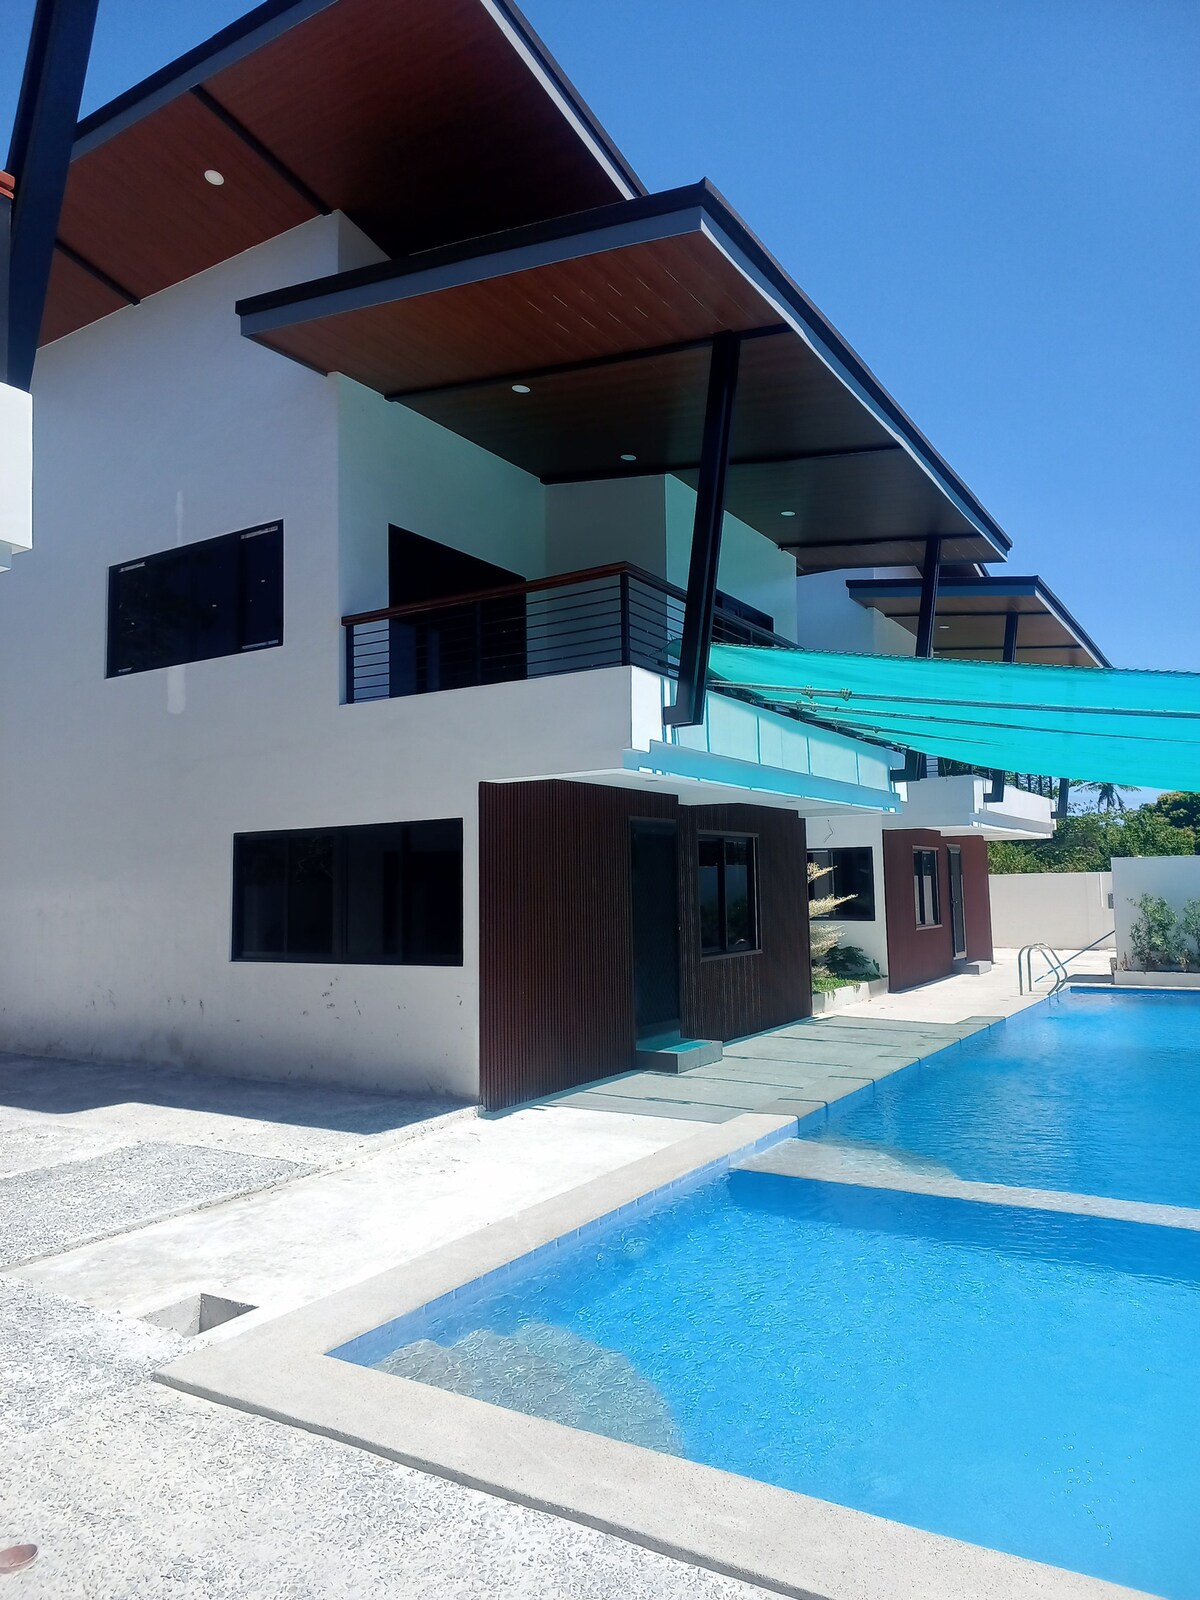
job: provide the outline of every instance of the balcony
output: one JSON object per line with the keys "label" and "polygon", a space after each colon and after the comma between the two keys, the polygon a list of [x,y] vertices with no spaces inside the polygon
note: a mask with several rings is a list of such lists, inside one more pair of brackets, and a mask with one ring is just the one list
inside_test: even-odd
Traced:
{"label": "balcony", "polygon": [[[387,608],[343,618],[346,646],[346,698],[351,703],[540,678],[618,666],[636,666],[668,678],[676,675],[675,647],[682,631],[685,591],[634,565],[619,563],[421,604]],[[730,605],[717,603],[713,639],[723,643],[785,645],[791,642],[736,614]]]}

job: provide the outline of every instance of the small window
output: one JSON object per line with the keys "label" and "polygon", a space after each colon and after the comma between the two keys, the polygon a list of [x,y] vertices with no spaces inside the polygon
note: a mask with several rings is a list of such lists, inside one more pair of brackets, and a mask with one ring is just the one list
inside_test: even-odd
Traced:
{"label": "small window", "polygon": [[283,524],[272,523],[169,550],[109,569],[107,676],[118,676],[281,645],[283,635]]}
{"label": "small window", "polygon": [[940,897],[938,871],[938,851],[931,849],[915,849],[914,854],[914,881],[916,924],[920,927],[940,926]]}
{"label": "small window", "polygon": [[711,956],[750,952],[759,949],[756,856],[756,842],[753,838],[701,836],[698,846],[698,890],[702,955]]}
{"label": "small window", "polygon": [[234,837],[234,959],[244,960],[433,965],[462,965],[462,821],[446,820]]}
{"label": "small window", "polygon": [[825,918],[841,921],[876,920],[873,850],[869,847],[840,848],[808,851],[808,862],[824,869],[822,875],[809,883],[809,900],[815,900],[829,896],[848,897],[832,911],[824,914]]}

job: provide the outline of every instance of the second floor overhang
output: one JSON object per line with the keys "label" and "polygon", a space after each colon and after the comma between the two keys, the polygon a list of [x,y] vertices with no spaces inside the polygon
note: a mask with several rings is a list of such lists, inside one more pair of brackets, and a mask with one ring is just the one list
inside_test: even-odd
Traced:
{"label": "second floor overhang", "polygon": [[736,341],[739,349],[724,508],[792,554],[802,570],[912,563],[936,537],[947,563],[1005,559],[1008,537],[848,345],[710,185],[703,183],[257,295],[238,304],[243,334],[321,372],[339,372],[422,414],[548,483],[670,473],[695,484],[702,466],[706,398],[714,340]]}

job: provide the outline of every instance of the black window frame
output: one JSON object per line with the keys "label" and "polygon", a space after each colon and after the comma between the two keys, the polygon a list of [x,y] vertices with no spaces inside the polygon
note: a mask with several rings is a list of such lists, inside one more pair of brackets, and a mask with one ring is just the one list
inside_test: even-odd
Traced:
{"label": "black window frame", "polygon": [[[932,847],[914,847],[913,854],[914,915],[917,929],[941,928],[940,851]],[[927,897],[926,890],[927,884],[931,891]]]}
{"label": "black window frame", "polygon": [[[230,959],[235,962],[456,968],[464,966],[463,818],[439,818],[312,829],[275,830],[234,834],[232,857],[232,928]],[[457,950],[453,954],[409,956],[404,948],[411,904],[403,899],[404,879],[401,875],[398,912],[401,946],[396,954],[375,951],[356,954],[352,948],[354,920],[351,914],[351,846],[355,843],[390,842],[407,857],[422,853],[413,849],[414,840],[434,829],[454,829],[458,873],[451,897],[456,911]],[[295,950],[287,948],[292,883],[289,874],[292,852],[323,838],[331,841],[331,916],[329,950]],[[244,912],[246,888],[245,869],[251,851],[264,846],[284,847],[285,865],[280,921],[283,931],[283,948],[276,950],[249,950],[245,947]]]}
{"label": "black window frame", "polygon": [[[760,953],[762,948],[758,872],[758,835],[707,831],[697,835],[697,928],[701,960],[712,960]],[[727,894],[727,881],[729,865],[729,848],[748,846],[747,871],[749,914],[751,933],[749,941],[730,945]],[[700,891],[700,874],[704,867],[702,855],[705,846],[719,845],[717,884],[717,915],[721,933],[721,943],[713,945],[704,943],[703,914]]]}
{"label": "black window frame", "polygon": [[[172,548],[108,568],[106,677],[115,678],[283,646],[284,630],[283,522],[273,521]],[[154,627],[165,623],[161,611],[137,621],[136,574],[155,576],[160,606],[163,590],[173,584],[177,593],[193,597],[206,589],[217,598],[208,607],[218,615],[201,617],[194,606],[186,606],[175,622],[176,638],[165,641],[155,650]],[[255,585],[267,585],[265,594],[256,593]],[[184,634],[191,642],[179,643]]]}
{"label": "black window frame", "polygon": [[[814,915],[814,920],[828,920],[865,922],[878,920],[874,850],[871,846],[847,847],[815,848],[808,851],[808,860],[827,869],[820,878],[810,881],[808,887],[810,902],[830,895],[852,894],[854,898],[819,916]],[[848,889],[843,880],[851,868],[849,857],[859,858],[858,868],[866,867],[864,888]]]}

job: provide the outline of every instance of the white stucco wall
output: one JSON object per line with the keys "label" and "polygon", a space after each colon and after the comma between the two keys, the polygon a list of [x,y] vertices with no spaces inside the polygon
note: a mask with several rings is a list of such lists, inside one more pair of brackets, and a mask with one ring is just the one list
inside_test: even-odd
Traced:
{"label": "white stucco wall", "polygon": [[1130,940],[1130,928],[1140,913],[1132,902],[1144,894],[1163,897],[1178,915],[1188,900],[1200,898],[1200,856],[1112,858],[1112,879],[1118,967],[1137,968]]}
{"label": "white stucco wall", "polygon": [[868,847],[872,849],[873,859],[876,916],[874,920],[838,921],[836,913],[832,919],[840,928],[839,943],[860,947],[875,963],[884,976],[888,971],[882,843],[882,821],[878,816],[848,814],[831,817],[809,817],[806,822],[808,849],[826,849]]}
{"label": "white stucco wall", "polygon": [[[514,469],[339,379],[326,379],[240,337],[235,299],[335,269],[346,247],[339,218],[322,219],[48,347],[39,358],[36,389],[39,548],[0,583],[0,975],[0,1049],[174,1063],[260,1076],[311,1077],[367,1087],[448,1089],[470,1097],[477,1085],[477,796],[479,779],[591,770],[631,744],[631,674],[626,670],[354,706],[340,705],[342,605],[379,601],[389,519],[519,567],[541,561],[541,487]],[[466,960],[462,968],[231,962],[231,839],[241,831],[463,816]],[[104,678],[107,568],[118,562],[276,518],[284,521],[285,625],[283,647],[110,680]],[[349,546],[339,562],[339,516]]]}
{"label": "white stucco wall", "polygon": [[1065,954],[1079,950],[1099,939],[1103,941],[1100,948],[1114,948],[1115,940],[1109,936],[1114,928],[1114,911],[1109,902],[1113,892],[1112,874],[1099,872],[992,874],[989,879],[993,944],[998,949],[1020,949],[1030,943],[1043,942]]}
{"label": "white stucco wall", "polygon": [[796,581],[796,639],[806,649],[849,653],[913,656],[915,644],[914,636],[899,624],[875,611],[864,608],[851,599],[846,587],[847,580],[885,574],[855,569],[802,575]]}
{"label": "white stucco wall", "polygon": [[32,484],[33,416],[32,397],[24,391],[0,382],[0,570],[6,569],[14,553],[32,548]]}

